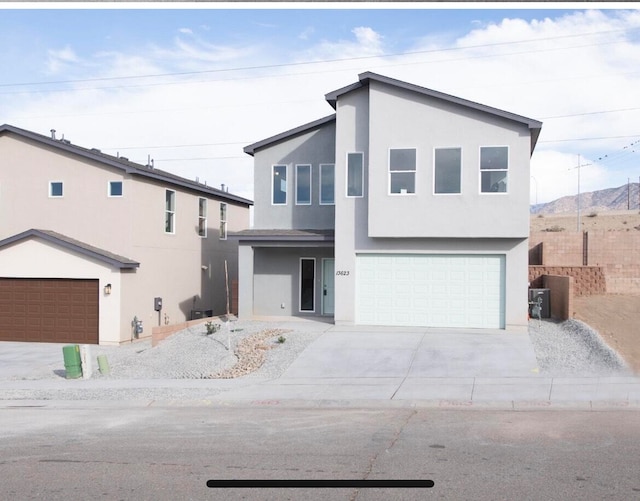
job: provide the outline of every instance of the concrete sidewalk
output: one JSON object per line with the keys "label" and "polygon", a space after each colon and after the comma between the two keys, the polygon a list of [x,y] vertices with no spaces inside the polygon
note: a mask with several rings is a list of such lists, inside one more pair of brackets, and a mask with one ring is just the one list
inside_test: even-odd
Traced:
{"label": "concrete sidewalk", "polygon": [[[21,370],[39,363],[49,364],[61,359],[61,345],[48,346],[23,343],[0,343],[0,407],[14,406],[27,400],[53,401],[66,399],[65,393],[83,391],[99,396],[101,391],[118,391],[132,399],[162,390],[162,400],[170,400],[172,405],[223,404],[345,406],[373,405],[424,406],[443,408],[499,408],[516,409],[575,408],[588,409],[625,408],[640,409],[640,377],[586,375],[582,377],[555,377],[539,374],[534,350],[528,334],[500,331],[351,327],[306,324],[308,328],[322,328],[323,333],[300,354],[280,377],[272,379],[249,377],[233,379],[164,379],[122,380],[106,378],[67,380],[63,377],[44,379],[19,379]],[[156,397],[143,396],[147,405],[159,403]]]}

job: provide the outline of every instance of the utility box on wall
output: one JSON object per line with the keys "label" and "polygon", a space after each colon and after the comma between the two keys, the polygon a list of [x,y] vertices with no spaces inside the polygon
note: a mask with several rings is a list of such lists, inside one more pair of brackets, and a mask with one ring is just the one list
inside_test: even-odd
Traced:
{"label": "utility box on wall", "polygon": [[538,297],[542,297],[541,306],[541,318],[550,318],[551,314],[550,309],[550,289],[545,289],[533,288],[529,290],[529,314],[531,318],[537,318],[537,315],[533,315],[533,309],[536,305]]}

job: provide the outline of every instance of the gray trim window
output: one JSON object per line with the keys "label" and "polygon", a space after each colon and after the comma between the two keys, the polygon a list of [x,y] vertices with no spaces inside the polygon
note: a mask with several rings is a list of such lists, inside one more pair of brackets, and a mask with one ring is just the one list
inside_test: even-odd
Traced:
{"label": "gray trim window", "polygon": [[335,205],[335,164],[320,164],[320,205]]}
{"label": "gray trim window", "polygon": [[165,233],[174,234],[175,232],[175,211],[176,205],[175,201],[176,191],[166,189],[165,192]]}
{"label": "gray trim window", "polygon": [[272,205],[287,205],[287,165],[273,165],[272,170]]}
{"label": "gray trim window", "polygon": [[121,181],[109,181],[108,184],[108,196],[111,197],[122,197],[123,195],[123,182]]}
{"label": "gray trim window", "polygon": [[347,176],[346,185],[346,197],[363,197],[364,195],[363,189],[364,185],[364,154],[360,152],[356,152],[352,153],[347,153],[347,168],[346,172]]}
{"label": "gray trim window", "polygon": [[462,149],[458,147],[456,148],[436,148],[434,151],[434,194],[461,194],[462,160]]}
{"label": "gray trim window", "polygon": [[296,187],[296,205],[311,205],[311,180],[312,166],[308,164],[296,165],[296,175],[295,179]]}
{"label": "gray trim window", "polygon": [[415,194],[416,176],[416,148],[406,148],[404,149],[389,149],[389,194]]}
{"label": "gray trim window", "polygon": [[299,283],[300,289],[299,294],[300,296],[299,311],[310,313],[315,312],[315,282],[316,258],[300,258],[300,279]]}
{"label": "gray trim window", "polygon": [[207,202],[208,202],[206,198],[198,198],[198,235],[201,237],[207,237]]}
{"label": "gray trim window", "polygon": [[60,198],[64,196],[64,186],[62,181],[51,181],[49,184],[49,197],[54,198]]}
{"label": "gray trim window", "polygon": [[481,193],[507,193],[509,155],[508,146],[489,146],[487,147],[480,147],[480,178]]}
{"label": "gray trim window", "polygon": [[227,239],[227,203],[220,203],[220,222],[219,237],[222,241]]}

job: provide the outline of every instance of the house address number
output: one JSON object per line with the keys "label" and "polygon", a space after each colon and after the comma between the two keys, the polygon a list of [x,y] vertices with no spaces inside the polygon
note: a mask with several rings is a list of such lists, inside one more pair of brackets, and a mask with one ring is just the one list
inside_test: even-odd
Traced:
{"label": "house address number", "polygon": [[335,274],[337,275],[335,276],[349,276],[350,272],[347,270],[337,270]]}

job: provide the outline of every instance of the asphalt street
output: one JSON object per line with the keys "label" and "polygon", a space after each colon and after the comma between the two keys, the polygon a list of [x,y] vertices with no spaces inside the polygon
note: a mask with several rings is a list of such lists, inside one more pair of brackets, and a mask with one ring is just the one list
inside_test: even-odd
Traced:
{"label": "asphalt street", "polygon": [[[458,500],[533,499],[627,500],[640,498],[640,414],[635,411],[553,411],[445,410],[422,408],[316,408],[274,405],[147,406],[130,403],[70,402],[65,405],[18,404],[0,409],[1,499],[172,499],[320,500],[454,499]],[[433,488],[399,488],[286,488],[208,488],[207,481],[234,480],[433,480]]]}

